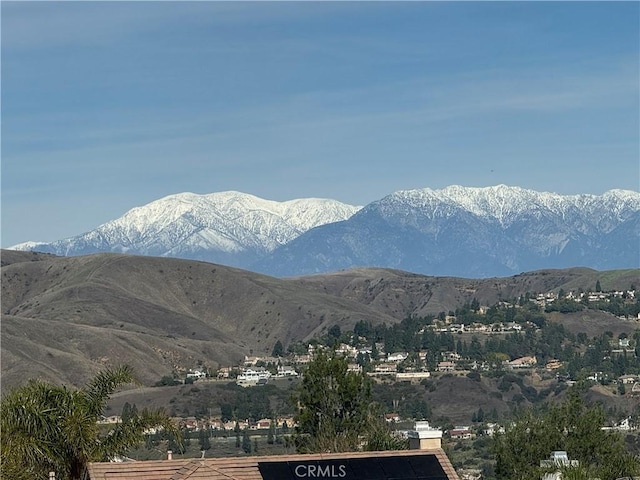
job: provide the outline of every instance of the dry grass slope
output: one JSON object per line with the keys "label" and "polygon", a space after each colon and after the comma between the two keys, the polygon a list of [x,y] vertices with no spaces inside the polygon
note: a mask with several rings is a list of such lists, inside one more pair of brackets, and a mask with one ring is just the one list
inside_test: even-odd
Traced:
{"label": "dry grass slope", "polygon": [[[81,384],[106,365],[128,362],[137,370],[143,383],[149,385],[179,367],[194,367],[199,361],[212,367],[236,363],[247,354],[269,354],[278,339],[285,345],[320,335],[336,323],[345,331],[361,320],[391,324],[411,315],[423,315],[451,310],[474,298],[485,304],[516,297],[527,291],[538,292],[559,289],[593,288],[599,278],[604,288],[629,288],[630,284],[640,285],[640,270],[598,272],[587,269],[551,270],[523,274],[512,277],[475,280],[446,277],[429,277],[396,270],[365,268],[305,277],[279,279],[229,267],[197,261],[115,254],[100,254],[77,257],[63,257],[25,252],[2,251],[2,353],[1,362],[3,387],[9,387],[33,376],[70,384]],[[609,316],[604,321],[616,322]]]}

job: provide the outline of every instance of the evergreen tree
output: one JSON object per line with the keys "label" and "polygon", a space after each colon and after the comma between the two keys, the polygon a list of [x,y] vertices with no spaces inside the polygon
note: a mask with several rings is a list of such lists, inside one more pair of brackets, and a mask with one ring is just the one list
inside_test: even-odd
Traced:
{"label": "evergreen tree", "polygon": [[125,402],[122,409],[121,416],[121,420],[124,424],[124,422],[128,422],[131,418],[132,414],[132,410],[131,405],[129,402]]}
{"label": "evergreen tree", "polygon": [[271,356],[276,358],[281,357],[282,357],[284,353],[284,349],[282,344],[280,340],[278,340],[274,346],[272,352]]}
{"label": "evergreen tree", "polygon": [[251,441],[246,428],[245,428],[243,432],[242,441],[242,448],[245,453],[249,454],[252,450],[252,446]]}
{"label": "evergreen tree", "polygon": [[547,459],[552,451],[560,450],[567,451],[569,458],[579,460],[581,471],[590,473],[588,478],[599,478],[603,480],[613,480],[620,477],[628,477],[640,474],[640,464],[637,459],[627,452],[621,435],[600,429],[604,422],[604,413],[601,406],[588,408],[581,399],[577,390],[572,389],[564,402],[550,407],[543,413],[526,410],[504,433],[496,435],[494,446],[496,457],[496,465],[495,472],[498,479],[513,480],[527,480],[531,478],[540,478],[543,472],[539,465],[540,460]]}
{"label": "evergreen tree", "polygon": [[275,437],[276,429],[275,422],[273,419],[270,424],[267,436],[267,443],[271,445],[272,443],[273,445],[275,441]]}
{"label": "evergreen tree", "polygon": [[378,348],[375,341],[372,343],[371,354],[371,359],[374,360],[378,360],[379,354]]}
{"label": "evergreen tree", "polygon": [[211,449],[211,446],[209,434],[209,430],[207,429],[201,429],[199,432],[199,440],[200,450],[206,450],[204,451]]}
{"label": "evergreen tree", "polygon": [[292,400],[299,409],[297,416],[298,426],[296,434],[297,449],[302,452],[327,452],[354,451],[358,449],[362,437],[367,441],[371,441],[370,449],[377,445],[385,445],[381,434],[390,435],[386,424],[372,402],[371,381],[365,373],[348,372],[348,361],[344,358],[319,353],[307,367]]}
{"label": "evergreen tree", "polygon": [[339,342],[339,340],[341,336],[341,330],[339,325],[336,324],[329,328],[328,333],[328,345],[332,347],[336,346]]}

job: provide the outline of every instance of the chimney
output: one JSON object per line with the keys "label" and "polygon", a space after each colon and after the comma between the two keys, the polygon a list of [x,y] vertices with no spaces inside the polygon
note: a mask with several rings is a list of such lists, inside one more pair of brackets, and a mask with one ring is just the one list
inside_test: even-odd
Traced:
{"label": "chimney", "polygon": [[409,448],[415,450],[425,450],[440,449],[442,445],[441,441],[443,433],[441,430],[431,427],[427,421],[419,421],[415,423],[414,430],[408,431],[408,436],[410,443]]}
{"label": "chimney", "polygon": [[173,454],[172,450],[168,450],[167,453],[167,460],[172,460],[172,452]]}

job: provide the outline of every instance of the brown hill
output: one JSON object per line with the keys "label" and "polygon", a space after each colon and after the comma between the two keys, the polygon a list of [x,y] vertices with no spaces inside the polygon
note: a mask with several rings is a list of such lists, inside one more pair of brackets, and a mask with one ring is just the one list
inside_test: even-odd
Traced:
{"label": "brown hill", "polygon": [[197,261],[112,254],[101,254],[78,257],[60,257],[22,252],[2,251],[2,355],[1,362],[3,387],[17,384],[30,377],[39,377],[58,382],[81,384],[104,365],[127,362],[135,368],[144,384],[151,384],[176,369],[194,367],[200,363],[212,367],[233,364],[250,354],[269,354],[278,339],[285,345],[320,335],[336,323],[345,331],[361,320],[391,324],[408,316],[447,311],[475,298],[484,304],[516,297],[525,292],[540,292],[572,285],[591,288],[599,278],[603,288],[628,288],[633,283],[640,285],[640,271],[598,272],[587,269],[553,270],[529,273],[507,278],[472,280],[447,277],[428,277],[395,270],[379,269],[358,269],[314,276],[280,279],[228,267]]}

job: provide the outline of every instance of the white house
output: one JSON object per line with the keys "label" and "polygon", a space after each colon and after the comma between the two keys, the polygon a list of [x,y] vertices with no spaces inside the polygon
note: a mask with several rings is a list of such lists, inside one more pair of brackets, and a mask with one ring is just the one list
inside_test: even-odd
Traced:
{"label": "white house", "polygon": [[398,363],[403,361],[408,357],[408,353],[406,352],[396,352],[394,353],[389,353],[387,356],[387,361],[389,362],[393,362]]}
{"label": "white house", "polygon": [[579,462],[576,460],[569,460],[566,451],[553,451],[551,454],[549,459],[540,461],[540,467],[551,470],[547,473],[543,474],[542,480],[562,480],[562,474],[559,470],[553,471],[556,468],[563,466],[578,466]]}

